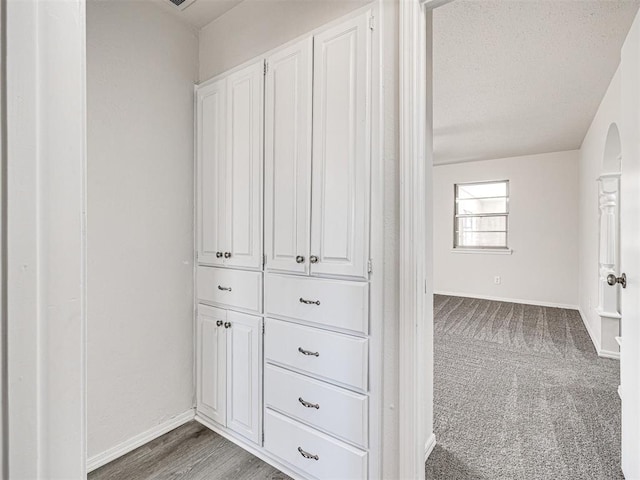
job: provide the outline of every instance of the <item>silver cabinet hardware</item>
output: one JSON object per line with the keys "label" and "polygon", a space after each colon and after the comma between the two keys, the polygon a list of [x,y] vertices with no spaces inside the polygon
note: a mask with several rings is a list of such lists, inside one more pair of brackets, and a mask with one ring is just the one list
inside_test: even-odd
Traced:
{"label": "silver cabinet hardware", "polygon": [[305,451],[300,447],[298,447],[298,450],[301,455],[305,458],[308,459],[312,459],[318,461],[319,459],[319,457],[320,456],[311,454]]}
{"label": "silver cabinet hardware", "polygon": [[224,252],[224,259],[225,257],[227,259],[231,257],[231,253],[229,252]]}
{"label": "silver cabinet hardware", "polygon": [[320,305],[320,301],[318,300],[309,300],[302,298],[299,299],[300,303]]}
{"label": "silver cabinet hardware", "polygon": [[608,285],[613,286],[617,285],[615,284],[619,284],[623,287],[621,288],[626,288],[627,284],[627,278],[625,273],[624,273],[620,276],[622,277],[617,277],[613,274],[609,274],[607,277],[607,281]]}
{"label": "silver cabinet hardware", "polygon": [[231,326],[231,322],[224,322],[224,327],[226,328],[230,328]]}
{"label": "silver cabinet hardware", "polygon": [[216,258],[221,258],[223,257],[223,253],[221,252],[216,252]]}
{"label": "silver cabinet hardware", "polygon": [[311,256],[310,257],[310,263],[315,264],[316,262],[317,264],[319,260],[317,256],[313,255]]}
{"label": "silver cabinet hardware", "polygon": [[313,352],[303,349],[300,347],[298,347],[298,351],[302,354],[308,356],[312,356],[319,357],[319,352]]}
{"label": "silver cabinet hardware", "polygon": [[300,264],[305,262],[305,257],[300,255],[297,256],[296,257],[296,263]]}
{"label": "silver cabinet hardware", "polygon": [[228,292],[232,291],[232,288],[230,287],[223,287],[219,285],[218,284],[218,289],[222,291],[230,291]]}
{"label": "silver cabinet hardware", "polygon": [[299,397],[298,401],[305,407],[309,408],[313,408],[318,409],[320,408],[319,404],[316,404],[305,401],[302,397]]}
{"label": "silver cabinet hardware", "polygon": [[223,325],[223,321],[221,320],[217,320],[216,323],[217,326],[219,327]]}

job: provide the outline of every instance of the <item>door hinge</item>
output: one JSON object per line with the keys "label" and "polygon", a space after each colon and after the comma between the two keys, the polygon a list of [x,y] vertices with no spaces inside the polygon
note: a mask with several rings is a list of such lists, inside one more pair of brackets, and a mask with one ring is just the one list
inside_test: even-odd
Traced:
{"label": "door hinge", "polygon": [[263,446],[264,444],[264,437],[265,439],[264,430],[261,435],[262,441]]}
{"label": "door hinge", "polygon": [[367,265],[367,267],[368,273],[372,273],[372,259],[369,259]]}
{"label": "door hinge", "polygon": [[375,27],[374,20],[374,16],[371,16],[369,20],[369,28],[372,30],[374,30],[374,25]]}
{"label": "door hinge", "polygon": [[264,73],[265,77],[268,71],[268,63],[265,59],[264,66],[263,75]]}
{"label": "door hinge", "polygon": [[263,321],[262,328],[262,332],[264,336],[265,333],[265,325]]}

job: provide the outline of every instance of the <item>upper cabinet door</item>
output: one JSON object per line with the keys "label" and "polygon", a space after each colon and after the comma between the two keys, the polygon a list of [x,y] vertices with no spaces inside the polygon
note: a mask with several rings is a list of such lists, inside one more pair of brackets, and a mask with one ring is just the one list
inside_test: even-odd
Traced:
{"label": "upper cabinet door", "polygon": [[367,278],[370,174],[370,78],[371,32],[369,26],[370,13],[366,13],[317,35],[314,39],[313,143],[311,259],[311,275],[339,275]]}
{"label": "upper cabinet door", "polygon": [[226,232],[225,265],[235,267],[262,268],[262,170],[263,148],[262,138],[263,132],[263,83],[264,79],[263,62],[259,61],[228,76],[227,81],[226,161]]}
{"label": "upper cabinet door", "polygon": [[226,425],[226,420],[227,346],[227,336],[225,332],[224,324],[227,320],[227,311],[199,304],[197,322],[197,352],[196,359],[197,378],[196,382],[197,388],[197,411],[222,425]]}
{"label": "upper cabinet door", "polygon": [[266,270],[308,274],[311,195],[312,73],[313,39],[308,38],[276,53],[267,59],[267,70],[265,88],[265,239]]}
{"label": "upper cabinet door", "polygon": [[224,225],[226,220],[225,205],[225,186],[226,182],[225,161],[225,134],[226,112],[225,100],[226,94],[226,81],[223,79],[199,89],[197,93],[197,218],[198,225],[197,232],[198,261],[215,265],[222,265],[224,258],[222,253],[226,242]]}
{"label": "upper cabinet door", "polygon": [[257,444],[261,443],[262,407],[262,387],[261,383],[262,373],[262,331],[261,327],[262,319],[259,317],[228,311],[226,327],[227,335],[227,363],[228,367],[227,400],[227,427]]}

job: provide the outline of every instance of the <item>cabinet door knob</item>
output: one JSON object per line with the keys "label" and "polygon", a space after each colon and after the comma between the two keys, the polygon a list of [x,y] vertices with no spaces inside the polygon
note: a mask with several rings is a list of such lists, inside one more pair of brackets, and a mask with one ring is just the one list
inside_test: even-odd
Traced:
{"label": "cabinet door knob", "polygon": [[310,257],[310,263],[315,264],[316,262],[317,264],[319,260],[317,256],[313,255],[311,256]]}
{"label": "cabinet door knob", "polygon": [[231,253],[229,252],[225,252],[224,254],[224,258],[228,258],[227,259],[231,257]]}
{"label": "cabinet door knob", "polygon": [[221,252],[216,252],[216,258],[221,258],[223,257],[223,253]]}
{"label": "cabinet door knob", "polygon": [[223,325],[223,321],[221,320],[217,320],[216,323],[217,326],[219,327]]}
{"label": "cabinet door knob", "polygon": [[224,325],[225,328],[230,328],[231,326],[231,322],[225,322]]}
{"label": "cabinet door knob", "polygon": [[300,264],[305,262],[305,257],[300,255],[299,254],[296,258],[296,263]]}

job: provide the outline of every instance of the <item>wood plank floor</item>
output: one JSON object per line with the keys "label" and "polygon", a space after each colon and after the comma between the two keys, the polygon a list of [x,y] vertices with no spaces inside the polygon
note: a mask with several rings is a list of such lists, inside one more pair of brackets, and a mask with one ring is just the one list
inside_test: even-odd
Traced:
{"label": "wood plank floor", "polygon": [[92,480],[158,480],[162,479],[181,480],[289,480],[288,476],[198,423],[193,421],[174,430],[90,473],[87,479]]}

